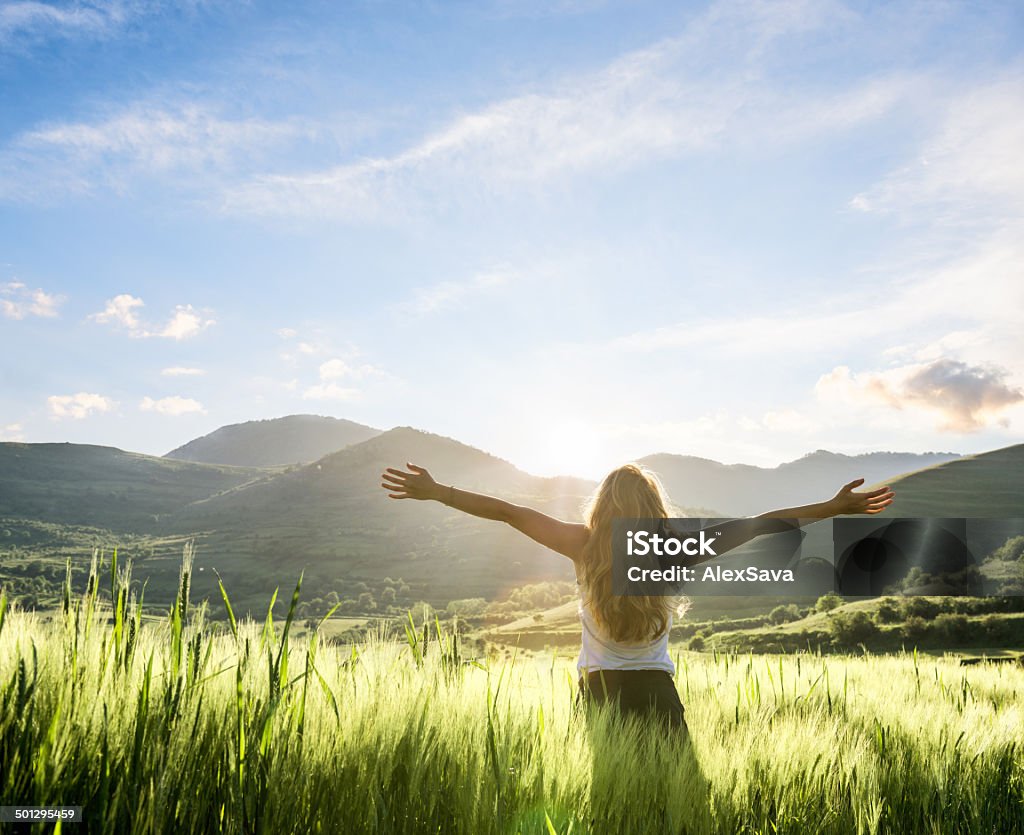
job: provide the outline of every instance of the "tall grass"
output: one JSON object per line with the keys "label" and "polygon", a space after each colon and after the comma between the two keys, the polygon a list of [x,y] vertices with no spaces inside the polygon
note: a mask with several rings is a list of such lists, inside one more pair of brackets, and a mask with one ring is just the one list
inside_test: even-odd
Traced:
{"label": "tall grass", "polygon": [[183,560],[178,596],[162,621],[144,620],[130,585],[130,568],[110,559],[110,603],[100,598],[100,562],[94,559],[83,595],[74,594],[69,569],[61,609],[49,615],[10,609],[0,593],[0,804],[82,805],[90,832],[290,832],[511,833],[519,832],[980,833],[1024,831],[1024,670],[1006,665],[956,666],[953,661],[908,655],[876,657],[681,655],[677,679],[693,741],[689,746],[598,711],[588,720],[575,709],[575,673],[570,658],[521,656],[503,660],[466,657],[457,636],[438,624],[408,621],[405,643],[374,637],[355,647],[326,643],[315,629],[301,642],[290,634],[302,579],[296,585],[283,623],[275,621],[273,602],[263,623],[236,619],[225,587],[220,586],[227,624],[208,622],[205,608],[190,605],[191,552]]}

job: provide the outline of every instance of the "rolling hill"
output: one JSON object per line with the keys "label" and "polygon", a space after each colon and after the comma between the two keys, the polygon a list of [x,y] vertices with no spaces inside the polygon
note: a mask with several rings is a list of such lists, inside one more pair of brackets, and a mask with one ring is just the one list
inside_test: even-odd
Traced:
{"label": "rolling hill", "polygon": [[84,525],[116,531],[150,531],[163,519],[193,502],[252,481],[268,477],[268,472],[255,469],[179,462],[100,446],[69,444],[0,443],[0,517],[19,518],[57,524]]}
{"label": "rolling hill", "polygon": [[886,481],[897,493],[898,511],[901,516],[1019,518],[1024,517],[1024,444],[1018,444],[989,452],[961,457],[956,460],[906,473]]}
{"label": "rolling hill", "polygon": [[[900,517],[963,517],[1006,521],[1003,525],[979,526],[971,535],[971,545],[979,555],[985,555],[1024,527],[1024,443],[985,453],[961,457],[885,480],[898,493],[892,511]],[[504,625],[492,631],[492,637],[512,640],[521,635],[524,645],[570,643],[577,641],[579,629],[575,603],[568,603],[528,618]],[[693,599],[689,619],[711,618],[731,609],[750,607],[750,611],[757,611],[759,602],[765,611],[783,601],[768,597],[722,598],[698,597]],[[656,460],[671,456],[653,456],[644,460],[654,469]]]}
{"label": "rolling hill", "polygon": [[467,516],[437,503],[391,500],[379,486],[381,473],[386,466],[404,466],[408,460],[428,466],[437,480],[523,502],[562,516],[578,518],[578,508],[594,485],[579,479],[544,479],[523,473],[508,462],[448,438],[402,426],[264,482],[239,487],[183,509],[169,523],[177,530],[197,531],[200,552],[216,556],[216,567],[226,580],[233,575],[243,586],[256,564],[295,575],[305,566],[311,586],[333,587],[340,577],[353,582],[398,576],[416,588],[420,596],[435,602],[474,596],[491,597],[521,583],[572,578],[571,564],[505,526]]}
{"label": "rolling hill", "polygon": [[729,465],[697,457],[666,454],[656,454],[640,459],[641,463],[658,473],[671,498],[679,505],[712,507],[727,516],[747,516],[777,508],[821,501],[832,496],[839,487],[855,478],[864,477],[867,483],[880,482],[907,472],[958,459],[954,453],[930,453],[920,454],[881,452],[850,456],[820,450],[770,469],[741,464]]}
{"label": "rolling hill", "polygon": [[166,458],[185,461],[251,467],[271,467],[308,463],[348,446],[361,442],[380,434],[380,430],[344,419],[311,415],[291,415],[276,419],[252,421],[222,427],[209,434],[193,440],[166,454]]}
{"label": "rolling hill", "polygon": [[[288,586],[305,570],[305,599],[335,593],[350,600],[367,590],[377,594],[384,584],[407,586],[410,598],[439,603],[470,597],[495,598],[514,587],[531,582],[572,579],[571,564],[509,528],[464,515],[436,503],[390,500],[378,484],[382,469],[412,461],[428,467],[439,481],[498,495],[570,519],[579,519],[580,507],[595,485],[584,479],[533,477],[499,458],[452,439],[402,426],[349,445],[306,465],[269,469],[214,465],[140,455],[106,447],[65,444],[0,444],[0,579],[11,567],[41,556],[57,565],[66,557],[85,562],[96,542],[136,559],[136,578],[149,580],[147,601],[169,601],[176,583],[182,542],[194,536],[198,549],[195,596],[219,598],[210,568],[216,568],[242,609],[262,606],[275,585]],[[731,515],[764,509],[763,495],[771,495],[773,505],[821,499],[849,478],[911,462],[915,470],[891,481],[899,492],[895,511],[902,516],[1024,516],[1024,445],[922,467],[930,457],[883,454],[850,458],[820,452],[771,470],[669,456],[651,456],[644,461],[659,471],[684,515]],[[715,511],[686,510],[687,500]],[[734,484],[737,498],[731,500],[726,485]]]}

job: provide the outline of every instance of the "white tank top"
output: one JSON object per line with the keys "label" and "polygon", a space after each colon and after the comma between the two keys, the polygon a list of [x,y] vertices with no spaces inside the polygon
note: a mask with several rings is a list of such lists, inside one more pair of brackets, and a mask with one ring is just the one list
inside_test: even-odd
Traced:
{"label": "white tank top", "polygon": [[671,612],[665,631],[649,643],[625,643],[616,641],[602,631],[594,619],[584,598],[580,602],[578,610],[582,625],[582,644],[577,666],[579,674],[583,676],[597,670],[663,670],[674,676],[675,666],[668,653],[668,640],[672,622]]}

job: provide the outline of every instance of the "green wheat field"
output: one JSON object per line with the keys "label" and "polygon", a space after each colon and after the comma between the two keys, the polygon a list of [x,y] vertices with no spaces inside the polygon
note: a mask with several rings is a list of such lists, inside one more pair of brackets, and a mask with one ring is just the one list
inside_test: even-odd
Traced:
{"label": "green wheat field", "polygon": [[69,574],[62,607],[52,614],[15,611],[0,597],[0,804],[83,806],[85,832],[602,833],[1007,833],[1024,831],[1024,669],[1014,663],[959,666],[955,660],[920,656],[713,655],[679,652],[677,679],[692,737],[692,746],[598,711],[586,716],[575,707],[575,669],[571,658],[522,653],[500,658],[471,658],[453,631],[410,618],[402,641],[382,635],[355,646],[329,643],[315,630],[301,640],[292,633],[301,577],[284,622],[236,621],[222,585],[227,625],[207,620],[205,608],[189,606],[190,556],[186,552],[177,602],[163,620],[145,618],[129,589],[130,569],[91,570],[85,594],[73,594]]}

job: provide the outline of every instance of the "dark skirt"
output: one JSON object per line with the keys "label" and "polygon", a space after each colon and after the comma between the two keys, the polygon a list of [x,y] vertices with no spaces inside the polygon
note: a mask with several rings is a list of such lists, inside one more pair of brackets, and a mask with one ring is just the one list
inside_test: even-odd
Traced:
{"label": "dark skirt", "polygon": [[649,719],[659,722],[676,733],[687,734],[684,710],[672,677],[666,670],[599,670],[579,679],[579,700],[583,705],[615,703],[621,716]]}

